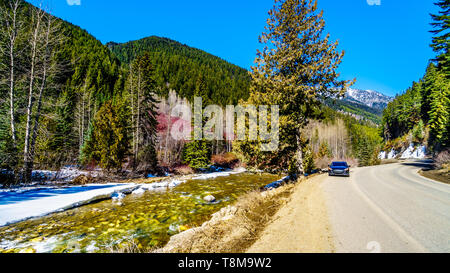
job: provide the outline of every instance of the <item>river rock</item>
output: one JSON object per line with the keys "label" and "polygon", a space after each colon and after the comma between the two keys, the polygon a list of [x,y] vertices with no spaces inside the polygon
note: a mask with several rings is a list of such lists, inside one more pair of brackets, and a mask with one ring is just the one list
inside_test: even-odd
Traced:
{"label": "river rock", "polygon": [[206,196],[202,199],[205,199],[203,200],[210,203],[215,201],[217,199],[213,196],[211,195],[207,195],[209,196]]}
{"label": "river rock", "polygon": [[89,183],[93,183],[94,181],[94,179],[92,177],[84,175],[80,175],[76,177],[72,182],[73,185],[85,185]]}
{"label": "river rock", "polygon": [[122,199],[126,196],[121,192],[114,192],[111,196],[113,200],[117,201]]}

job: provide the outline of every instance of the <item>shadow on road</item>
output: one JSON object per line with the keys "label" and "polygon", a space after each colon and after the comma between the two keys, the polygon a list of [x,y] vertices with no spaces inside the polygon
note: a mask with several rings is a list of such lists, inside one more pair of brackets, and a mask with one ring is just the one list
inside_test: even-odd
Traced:
{"label": "shadow on road", "polygon": [[426,170],[433,170],[435,169],[433,160],[427,159],[423,160],[419,160],[412,162],[407,162],[401,163],[402,165],[407,166],[413,166],[419,168],[420,168],[425,171]]}

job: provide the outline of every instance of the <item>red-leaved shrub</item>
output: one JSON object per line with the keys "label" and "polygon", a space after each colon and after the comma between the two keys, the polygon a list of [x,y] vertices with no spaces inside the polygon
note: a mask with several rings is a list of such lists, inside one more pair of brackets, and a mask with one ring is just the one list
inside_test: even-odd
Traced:
{"label": "red-leaved shrub", "polygon": [[239,163],[239,159],[237,158],[235,154],[230,152],[230,153],[221,154],[215,155],[213,155],[211,160],[214,165],[219,166],[225,168],[232,168],[236,167]]}

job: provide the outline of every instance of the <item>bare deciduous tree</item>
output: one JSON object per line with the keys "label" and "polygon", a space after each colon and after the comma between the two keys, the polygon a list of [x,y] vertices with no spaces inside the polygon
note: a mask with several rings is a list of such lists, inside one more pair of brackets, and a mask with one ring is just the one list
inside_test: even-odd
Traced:
{"label": "bare deciduous tree", "polygon": [[8,6],[1,7],[1,16],[3,23],[3,27],[1,32],[5,37],[5,42],[1,44],[0,48],[2,55],[7,56],[5,59],[6,65],[9,75],[8,79],[9,105],[9,113],[11,136],[13,143],[13,147],[16,148],[17,144],[17,137],[15,121],[15,116],[16,112],[15,107],[16,85],[16,57],[18,53],[17,50],[17,42],[20,32],[22,29],[21,22],[18,15],[21,4],[21,0],[8,0]]}
{"label": "bare deciduous tree", "polygon": [[30,53],[28,77],[28,90],[27,95],[26,118],[23,161],[23,180],[26,183],[31,181],[31,175],[34,163],[35,148],[42,108],[43,101],[48,82],[49,73],[52,71],[57,74],[57,64],[52,65],[52,58],[54,54],[54,47],[61,42],[62,36],[58,34],[60,27],[55,18],[50,14],[41,8],[34,8],[32,11],[32,30],[29,39],[29,47]]}

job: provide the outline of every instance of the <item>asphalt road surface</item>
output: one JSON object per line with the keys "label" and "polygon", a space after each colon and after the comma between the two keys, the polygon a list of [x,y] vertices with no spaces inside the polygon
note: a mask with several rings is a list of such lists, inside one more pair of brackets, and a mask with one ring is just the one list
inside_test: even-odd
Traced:
{"label": "asphalt road surface", "polygon": [[324,192],[334,239],[335,251],[340,252],[450,252],[450,185],[434,181],[421,176],[418,171],[426,165],[426,161],[418,161],[361,168],[356,168],[351,171],[351,177],[330,177],[324,180],[321,185]]}

